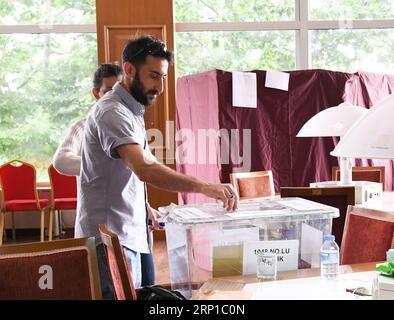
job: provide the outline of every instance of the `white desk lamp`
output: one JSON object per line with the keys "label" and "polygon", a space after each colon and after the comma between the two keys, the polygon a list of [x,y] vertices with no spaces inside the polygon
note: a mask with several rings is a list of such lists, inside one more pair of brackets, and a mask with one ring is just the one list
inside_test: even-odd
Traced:
{"label": "white desk lamp", "polygon": [[[365,117],[362,118],[352,126],[330,154],[335,156],[339,156],[374,159],[394,159],[394,93],[379,102],[370,109]],[[394,290],[394,281],[388,281],[385,277],[379,276],[377,279],[378,299],[383,299],[392,299]],[[383,298],[385,293],[387,295]]]}
{"label": "white desk lamp", "polygon": [[394,159],[394,94],[392,94],[382,100],[370,109],[364,118],[362,118],[350,128],[330,154],[334,156],[376,159]]}
{"label": "white desk lamp", "polygon": [[[306,122],[297,135],[297,137],[328,137],[336,136],[343,137],[351,126],[361,118],[362,118],[368,113],[368,109],[358,106],[354,106],[347,102],[345,102],[337,106],[328,108],[318,113]],[[339,184],[351,184],[352,180],[352,164],[348,156],[340,156],[340,180]]]}

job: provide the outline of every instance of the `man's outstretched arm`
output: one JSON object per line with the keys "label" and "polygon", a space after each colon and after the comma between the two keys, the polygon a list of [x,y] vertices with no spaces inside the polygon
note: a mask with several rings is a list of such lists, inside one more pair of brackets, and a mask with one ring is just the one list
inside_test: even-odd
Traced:
{"label": "man's outstretched arm", "polygon": [[232,185],[228,184],[210,184],[193,177],[179,173],[164,165],[154,160],[145,153],[139,144],[127,144],[119,146],[116,150],[118,154],[132,171],[137,175],[140,180],[148,183],[158,188],[170,191],[179,192],[186,192],[201,193],[209,197],[222,201],[225,208],[230,211],[236,210],[238,206],[238,199]]}

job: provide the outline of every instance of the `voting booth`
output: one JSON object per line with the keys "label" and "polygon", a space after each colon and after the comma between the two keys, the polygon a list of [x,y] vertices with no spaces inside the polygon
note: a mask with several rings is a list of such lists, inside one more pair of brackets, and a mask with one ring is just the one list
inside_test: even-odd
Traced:
{"label": "voting booth", "polygon": [[323,240],[323,236],[331,233],[332,219],[339,216],[339,209],[300,198],[274,198],[266,199],[262,198],[242,202],[236,212],[226,212],[224,208],[218,204],[186,205],[173,206],[169,209],[165,224],[170,276],[172,289],[181,291],[185,296],[190,297],[192,289],[196,289],[209,279],[219,277],[256,274],[256,255],[269,252],[277,254],[277,264],[278,272],[316,267],[320,267],[320,258],[319,251]]}

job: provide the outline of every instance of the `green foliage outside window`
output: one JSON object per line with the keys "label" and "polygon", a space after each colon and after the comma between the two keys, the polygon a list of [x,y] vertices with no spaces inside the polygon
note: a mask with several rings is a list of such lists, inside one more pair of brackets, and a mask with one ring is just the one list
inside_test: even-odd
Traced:
{"label": "green foliage outside window", "polygon": [[[96,34],[79,34],[67,33],[63,34],[48,33],[44,34],[0,34],[0,164],[16,158],[33,164],[37,169],[39,179],[48,180],[46,167],[51,163],[53,155],[67,128],[75,121],[86,115],[94,100],[90,92],[93,74],[97,66],[97,43]],[[64,21],[69,11],[76,15],[76,23],[90,21],[95,15],[95,1],[85,1],[57,0],[47,1],[29,0],[9,1],[0,0],[0,24],[53,23],[74,23],[70,20]]]}
{"label": "green foliage outside window", "polygon": [[210,32],[176,33],[176,65],[177,77],[181,76],[205,71],[213,69],[219,69],[231,71],[266,70],[291,70],[295,69],[295,31],[245,31],[241,32]]}
{"label": "green foliage outside window", "polygon": [[295,0],[205,0],[174,0],[175,6],[175,16],[176,22],[250,22],[273,21],[281,21],[294,20],[295,14]]}
{"label": "green foliage outside window", "polygon": [[[214,69],[219,69],[231,71],[244,71],[262,69],[291,70],[295,68],[295,31],[243,31],[209,32],[176,32],[176,65],[177,77]],[[295,0],[269,0],[265,1],[257,0],[175,0],[175,14],[177,22],[239,22],[281,21],[295,20]]]}
{"label": "green foliage outside window", "polygon": [[[94,100],[90,92],[93,73],[97,66],[97,34],[64,34],[44,33],[40,34],[0,34],[0,163],[14,159],[20,159],[32,163],[38,170],[40,179],[48,180],[46,170],[59,143],[70,125],[75,121],[85,116]],[[351,30],[348,19],[394,19],[394,1],[390,0],[310,0],[310,10],[309,15],[311,20],[343,19],[339,30],[324,30],[310,31],[311,67],[349,72],[360,70],[390,72],[394,71],[394,29],[366,30]],[[293,30],[268,31],[231,31],[177,32],[175,40],[176,70],[178,77],[217,68],[230,71],[267,70],[292,70],[296,68],[296,44],[297,32]],[[174,0],[176,22],[232,22],[291,21],[295,19],[295,0]],[[95,0],[0,0],[0,25],[18,25],[29,24],[42,25],[43,30],[50,29],[52,24],[80,24],[95,23]]]}
{"label": "green foliage outside window", "polygon": [[336,20],[347,19],[349,20],[394,19],[394,2],[390,0],[320,0],[309,0],[309,20]]}
{"label": "green foliage outside window", "polygon": [[33,164],[40,173],[39,178],[46,179],[46,170],[58,145],[68,126],[73,122],[85,116],[94,100],[90,92],[92,85],[92,75],[97,65],[96,40],[95,34],[46,34],[34,35],[17,34],[13,35],[0,35],[1,58],[0,75],[0,163],[17,158]]}
{"label": "green foliage outside window", "polygon": [[40,25],[57,24],[86,24],[95,23],[96,19],[95,12],[95,0],[0,0],[0,25],[32,25],[36,24]]}

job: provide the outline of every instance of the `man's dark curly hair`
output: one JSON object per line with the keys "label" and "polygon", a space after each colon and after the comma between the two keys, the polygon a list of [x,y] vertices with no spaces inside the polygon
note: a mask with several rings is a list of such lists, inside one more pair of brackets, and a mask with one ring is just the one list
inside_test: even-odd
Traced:
{"label": "man's dark curly hair", "polygon": [[104,78],[112,77],[113,76],[117,77],[123,74],[122,70],[123,69],[119,66],[115,64],[101,64],[96,71],[94,75],[93,81],[93,85],[96,90],[99,91],[102,85],[103,79]]}
{"label": "man's dark curly hair", "polygon": [[138,67],[143,64],[144,64],[147,56],[150,55],[154,57],[159,57],[167,60],[169,64],[173,64],[174,57],[173,52],[167,49],[164,43],[160,40],[149,35],[144,35],[139,37],[129,40],[125,46],[123,50],[122,57],[122,63],[129,62]]}

